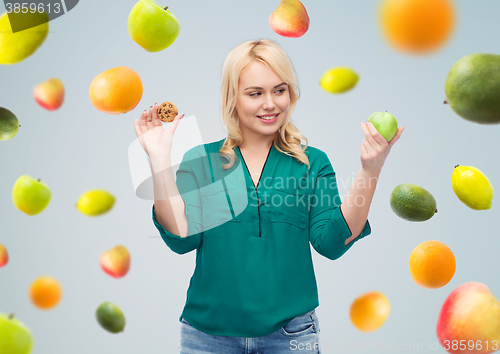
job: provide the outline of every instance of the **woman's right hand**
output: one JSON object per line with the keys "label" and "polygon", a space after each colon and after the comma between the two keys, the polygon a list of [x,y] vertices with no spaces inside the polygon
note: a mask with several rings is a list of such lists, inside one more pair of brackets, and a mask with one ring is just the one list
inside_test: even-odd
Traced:
{"label": "woman's right hand", "polygon": [[172,145],[173,135],[181,118],[185,115],[177,115],[166,130],[164,128],[161,121],[158,116],[158,106],[156,102],[155,105],[150,107],[149,113],[145,110],[141,116],[140,121],[135,118],[134,125],[135,131],[141,145],[150,158],[151,159],[164,156],[170,157]]}

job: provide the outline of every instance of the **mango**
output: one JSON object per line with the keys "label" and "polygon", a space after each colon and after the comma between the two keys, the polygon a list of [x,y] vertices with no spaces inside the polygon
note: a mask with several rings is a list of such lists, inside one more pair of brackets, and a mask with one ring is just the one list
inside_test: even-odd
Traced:
{"label": "mango", "polygon": [[469,121],[480,124],[500,124],[500,55],[480,53],[474,53],[466,56],[458,60],[451,68],[446,78],[445,87],[446,101],[457,115]]}
{"label": "mango", "polygon": [[20,127],[18,119],[14,113],[4,107],[0,107],[0,141],[6,141],[12,139],[17,133]]}

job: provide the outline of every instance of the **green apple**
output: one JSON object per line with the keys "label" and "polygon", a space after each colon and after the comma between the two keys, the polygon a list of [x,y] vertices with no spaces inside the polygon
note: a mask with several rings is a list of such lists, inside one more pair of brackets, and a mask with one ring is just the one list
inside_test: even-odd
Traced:
{"label": "green apple", "polygon": [[0,312],[0,353],[11,354],[30,354],[33,348],[34,339],[29,329],[19,320],[12,315],[7,315]]}
{"label": "green apple", "polygon": [[398,125],[396,118],[392,114],[385,112],[375,112],[369,117],[368,122],[371,122],[377,130],[388,142],[391,141],[396,134],[397,133]]}
{"label": "green apple", "polygon": [[154,0],[140,0],[135,5],[129,14],[127,28],[131,38],[148,52],[158,52],[165,49],[174,43],[180,32],[180,25],[178,20],[172,12],[168,10],[168,6],[163,7]]}
{"label": "green apple", "polygon": [[40,179],[36,180],[27,175],[23,175],[18,178],[14,185],[12,192],[12,199],[15,206],[20,210],[29,215],[35,215],[43,211],[49,204],[51,197],[51,190],[45,183],[40,181]]}
{"label": "green apple", "polygon": [[0,107],[0,141],[5,141],[9,140],[14,137],[17,133],[19,129],[19,123],[18,119],[14,113],[4,107]]}

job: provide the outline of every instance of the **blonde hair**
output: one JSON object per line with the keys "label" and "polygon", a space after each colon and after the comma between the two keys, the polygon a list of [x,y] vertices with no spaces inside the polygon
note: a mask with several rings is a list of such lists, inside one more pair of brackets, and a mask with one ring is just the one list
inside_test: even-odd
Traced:
{"label": "blonde hair", "polygon": [[[273,142],[274,147],[279,151],[287,155],[292,156],[300,162],[306,164],[310,168],[309,160],[304,152],[308,145],[308,139],[300,133],[296,126],[291,121],[292,113],[300,96],[300,91],[294,69],[288,56],[279,44],[267,39],[261,39],[257,41],[251,40],[242,43],[232,49],[225,59],[222,70],[221,95],[221,111],[223,125],[228,132],[228,136],[219,152],[230,161],[227,165],[221,164],[224,169],[232,168],[236,157],[234,148],[240,145],[243,140],[242,134],[238,124],[236,106],[238,94],[239,77],[242,70],[254,60],[261,62],[269,67],[284,81],[289,85],[290,101],[288,114],[282,127],[276,132]],[[301,138],[306,141],[305,148],[301,147]]]}

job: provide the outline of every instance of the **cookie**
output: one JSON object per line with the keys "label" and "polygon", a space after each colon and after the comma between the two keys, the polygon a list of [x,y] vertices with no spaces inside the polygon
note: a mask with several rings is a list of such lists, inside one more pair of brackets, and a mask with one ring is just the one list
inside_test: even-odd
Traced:
{"label": "cookie", "polygon": [[158,111],[158,115],[161,121],[166,122],[172,122],[174,119],[178,114],[178,109],[173,103],[166,101],[159,106]]}

